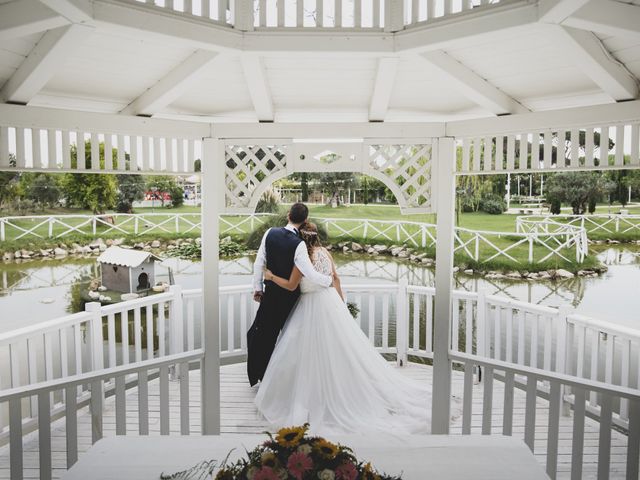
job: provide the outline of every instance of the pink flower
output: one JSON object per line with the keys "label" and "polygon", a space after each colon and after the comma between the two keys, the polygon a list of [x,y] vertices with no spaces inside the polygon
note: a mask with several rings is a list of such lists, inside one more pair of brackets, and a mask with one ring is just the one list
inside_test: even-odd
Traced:
{"label": "pink flower", "polygon": [[301,452],[294,452],[289,458],[287,463],[287,467],[289,471],[297,480],[301,480],[305,472],[309,471],[313,465],[311,458],[307,455]]}
{"label": "pink flower", "polygon": [[355,480],[357,475],[357,471],[353,463],[349,462],[345,462],[336,469],[336,480]]}
{"label": "pink flower", "polygon": [[270,467],[264,466],[257,471],[253,477],[253,480],[280,480],[280,478],[274,470]]}

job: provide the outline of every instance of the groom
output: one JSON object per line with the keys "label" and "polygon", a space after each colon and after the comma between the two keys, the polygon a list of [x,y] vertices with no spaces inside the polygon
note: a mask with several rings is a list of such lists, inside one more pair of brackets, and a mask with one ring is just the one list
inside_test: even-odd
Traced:
{"label": "groom", "polygon": [[302,203],[295,203],[290,208],[287,227],[270,228],[263,236],[254,265],[254,300],[260,303],[255,319],[247,333],[247,344],[248,352],[247,365],[249,381],[252,386],[262,379],[275,346],[279,334],[284,325],[300,294],[299,288],[292,292],[282,288],[270,281],[263,282],[263,272],[266,267],[277,276],[289,278],[295,265],[308,280],[327,287],[332,284],[333,278],[316,271],[311,263],[306,246],[299,235],[299,228],[308,218],[308,207]]}

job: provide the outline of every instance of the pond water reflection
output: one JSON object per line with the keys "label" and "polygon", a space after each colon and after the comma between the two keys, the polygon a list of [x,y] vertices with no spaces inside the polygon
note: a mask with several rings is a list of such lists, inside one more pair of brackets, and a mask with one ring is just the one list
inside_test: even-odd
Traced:
{"label": "pond water reflection", "polygon": [[[505,295],[515,299],[551,306],[567,304],[574,306],[579,313],[633,328],[640,328],[640,252],[625,247],[603,249],[597,257],[610,268],[605,274],[594,278],[578,277],[558,282],[522,281],[508,279],[492,280],[460,273],[455,276],[455,288],[471,291],[483,290],[487,293]],[[73,285],[100,275],[94,257],[57,260],[43,260],[0,264],[0,333],[69,314]],[[396,282],[405,278],[409,283],[434,286],[434,269],[390,258],[335,254],[336,262],[345,284]],[[157,279],[168,281],[168,266],[172,269],[175,281],[186,289],[201,288],[201,263],[171,258],[157,266]],[[221,260],[222,284],[226,286],[251,283],[252,257]]]}

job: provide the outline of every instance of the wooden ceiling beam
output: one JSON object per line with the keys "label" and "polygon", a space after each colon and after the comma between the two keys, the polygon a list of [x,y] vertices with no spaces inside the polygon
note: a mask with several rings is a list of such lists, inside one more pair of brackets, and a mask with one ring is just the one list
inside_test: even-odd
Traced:
{"label": "wooden ceiling beam", "polygon": [[478,105],[486,109],[494,115],[499,115],[529,112],[529,110],[514,99],[497,88],[473,71],[443,51],[432,51],[421,53],[420,57],[445,75],[448,81],[450,81],[461,94]]}
{"label": "wooden ceiling beam", "polygon": [[73,24],[47,31],[16,71],[3,87],[0,96],[5,102],[27,104],[45,85],[62,66],[71,55],[93,31],[92,27]]}

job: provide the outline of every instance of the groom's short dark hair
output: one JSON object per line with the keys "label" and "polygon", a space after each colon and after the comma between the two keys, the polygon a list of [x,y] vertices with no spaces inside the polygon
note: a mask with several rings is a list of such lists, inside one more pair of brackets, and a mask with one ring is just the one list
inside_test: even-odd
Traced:
{"label": "groom's short dark hair", "polygon": [[309,211],[307,206],[303,203],[294,203],[291,207],[289,213],[289,219],[292,223],[296,224],[300,224],[307,220]]}

